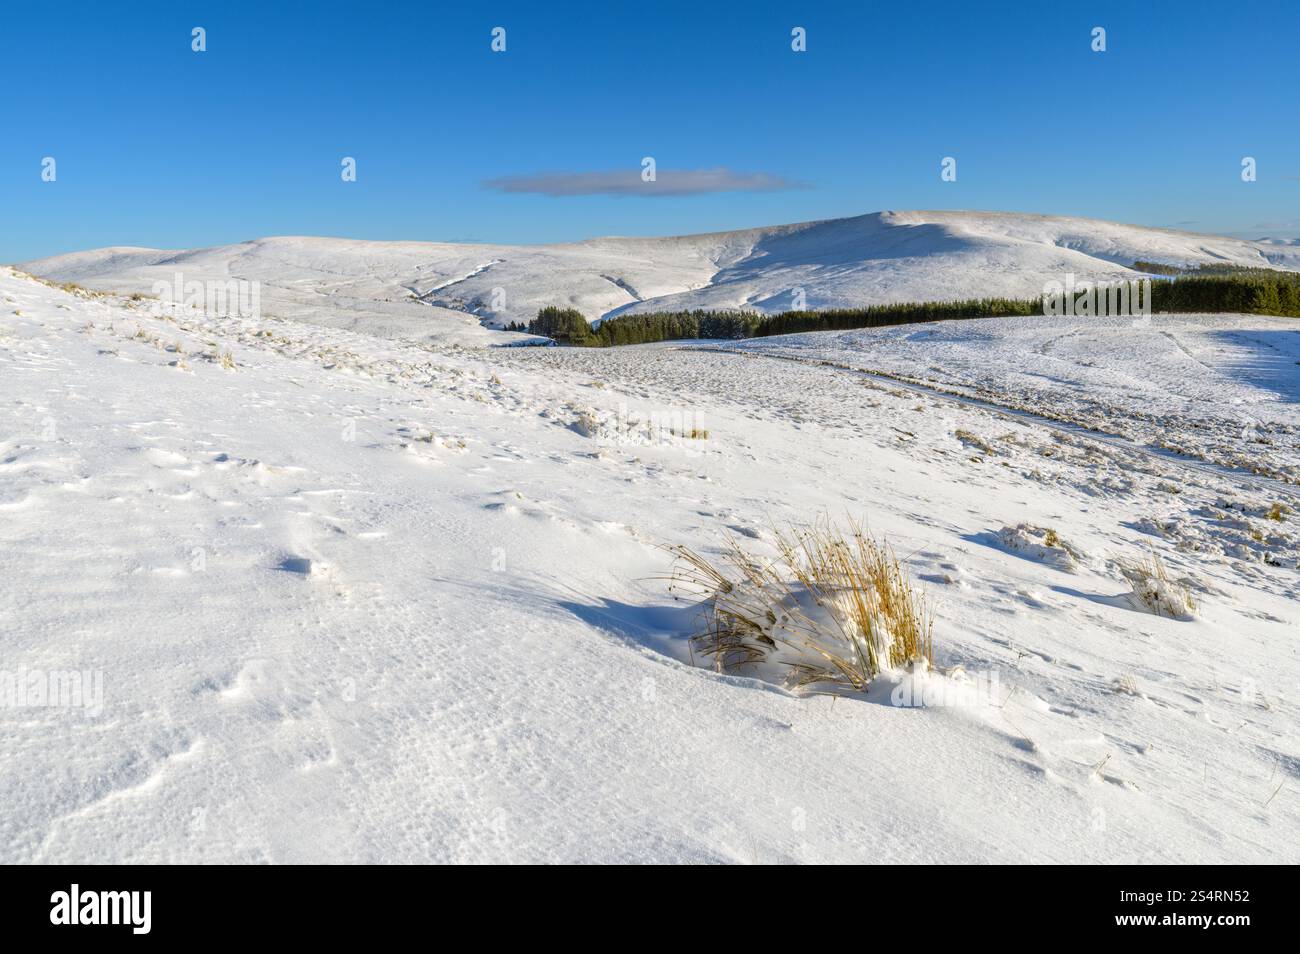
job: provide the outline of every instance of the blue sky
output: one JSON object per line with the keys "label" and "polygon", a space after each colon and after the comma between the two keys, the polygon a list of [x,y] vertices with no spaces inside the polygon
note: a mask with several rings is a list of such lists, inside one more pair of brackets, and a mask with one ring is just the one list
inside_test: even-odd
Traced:
{"label": "blue sky", "polygon": [[[282,233],[455,241],[550,242],[608,234],[678,234],[910,208],[994,209],[1084,215],[1143,224],[1247,235],[1300,236],[1300,87],[1294,72],[1300,5],[1293,3],[946,3],[435,3],[99,2],[7,5],[0,38],[0,70],[8,95],[0,132],[0,262],[104,245],[199,247]],[[549,195],[523,191],[543,172],[580,187],[638,173],[644,156],[654,156],[662,183],[670,172],[714,170],[712,183],[752,188],[681,195]],[[1241,182],[1243,156],[1257,158],[1258,181]],[[1089,49],[1094,25],[1107,28],[1107,52]],[[790,50],[792,27],[807,28],[807,52]],[[958,159],[956,182],[939,179],[944,156]],[[357,159],[357,182],[341,181],[340,160]],[[506,52],[489,49],[494,26],[506,27]],[[190,50],[195,25],[207,30],[207,52]],[[57,181],[40,181],[45,156],[57,161]]]}

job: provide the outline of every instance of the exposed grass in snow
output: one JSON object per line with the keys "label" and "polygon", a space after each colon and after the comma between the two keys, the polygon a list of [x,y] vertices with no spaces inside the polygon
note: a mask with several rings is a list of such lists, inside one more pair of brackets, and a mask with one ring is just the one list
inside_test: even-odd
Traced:
{"label": "exposed grass in snow", "polygon": [[975,448],[985,455],[992,456],[996,454],[996,449],[990,444],[978,435],[964,428],[957,428],[954,432],[954,436],[966,446]]}
{"label": "exposed grass in snow", "polygon": [[1132,600],[1152,613],[1177,619],[1192,619],[1196,610],[1195,601],[1184,584],[1171,578],[1158,554],[1153,550],[1149,556],[1139,561],[1121,561],[1119,565],[1120,571],[1133,587]]}
{"label": "exposed grass in snow", "polygon": [[687,429],[673,429],[672,433],[676,436],[694,440],[705,440],[709,438],[709,431],[706,429],[695,427]]}
{"label": "exposed grass in snow", "polygon": [[1003,546],[1028,558],[1054,566],[1065,571],[1073,571],[1078,564],[1087,562],[1087,556],[1083,551],[1062,539],[1055,529],[1036,526],[1028,523],[1021,523],[1014,527],[1003,527],[998,533],[998,540]]}
{"label": "exposed grass in snow", "polygon": [[720,671],[753,674],[796,687],[829,682],[862,691],[883,672],[900,670],[922,660],[927,667],[933,663],[932,622],[924,599],[888,544],[870,537],[852,520],[844,530],[826,520],[810,528],[775,532],[775,557],[764,560],[731,539],[721,560],[715,562],[682,545],[670,549],[678,557],[671,586],[705,598],[706,624],[694,641]]}

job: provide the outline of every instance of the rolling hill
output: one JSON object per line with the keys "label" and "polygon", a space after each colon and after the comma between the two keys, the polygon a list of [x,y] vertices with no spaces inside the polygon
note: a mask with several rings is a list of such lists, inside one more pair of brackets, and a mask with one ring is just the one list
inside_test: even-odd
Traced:
{"label": "rolling hill", "polygon": [[1076,218],[1009,213],[946,211],[888,211],[841,219],[676,237],[652,238],[605,237],[574,243],[534,246],[367,241],[309,237],[269,237],[232,245],[186,250],[115,247],[65,254],[19,265],[35,275],[101,290],[152,294],[157,282],[246,280],[260,282],[262,310],[279,317],[393,337],[482,345],[505,341],[490,328],[529,319],[544,305],[574,306],[593,321],[630,311],[691,308],[744,308],[777,313],[795,306],[800,288],[807,308],[850,307],[876,303],[1040,294],[1045,282],[1073,273],[1078,279],[1111,280],[1136,276],[1131,266],[1139,260],[1185,267],[1216,264],[1300,270],[1300,247]]}

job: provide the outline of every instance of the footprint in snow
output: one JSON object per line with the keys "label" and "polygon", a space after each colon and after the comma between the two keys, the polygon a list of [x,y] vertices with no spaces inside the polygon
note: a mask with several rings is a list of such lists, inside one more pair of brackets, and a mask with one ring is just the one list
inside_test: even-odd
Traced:
{"label": "footprint in snow", "polygon": [[311,576],[318,573],[323,569],[320,565],[313,562],[310,558],[298,556],[287,556],[276,566],[279,570],[304,576]]}

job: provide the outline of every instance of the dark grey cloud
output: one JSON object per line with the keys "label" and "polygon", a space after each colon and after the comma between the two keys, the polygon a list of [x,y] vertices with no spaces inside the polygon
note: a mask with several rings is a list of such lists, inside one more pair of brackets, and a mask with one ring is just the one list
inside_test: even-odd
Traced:
{"label": "dark grey cloud", "polygon": [[556,197],[599,195],[659,197],[696,195],[726,192],[772,192],[806,188],[804,184],[768,173],[734,171],[724,167],[696,170],[658,169],[655,181],[643,181],[640,166],[627,169],[580,172],[554,172],[502,177],[484,181],[483,186],[500,192],[541,194]]}

